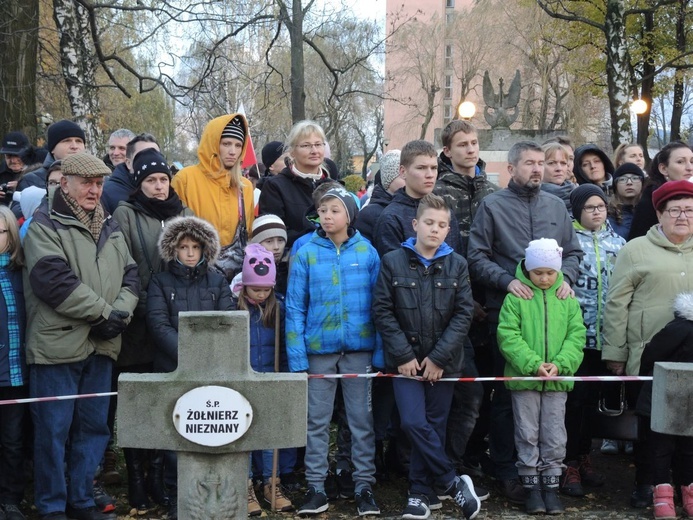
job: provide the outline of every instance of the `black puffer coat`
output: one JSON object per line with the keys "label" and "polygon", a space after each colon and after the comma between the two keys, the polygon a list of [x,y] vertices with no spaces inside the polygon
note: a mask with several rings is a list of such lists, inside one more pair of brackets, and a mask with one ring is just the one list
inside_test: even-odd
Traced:
{"label": "black puffer coat", "polygon": [[391,202],[393,195],[378,184],[374,188],[368,203],[359,213],[354,225],[359,232],[372,243],[375,229],[378,218],[386,206]]}
{"label": "black puffer coat", "polygon": [[[213,265],[219,251],[219,238],[213,227],[204,220],[194,217],[180,217],[169,220],[159,241],[159,249],[162,259],[168,262],[168,271],[158,273],[152,277],[148,289],[146,321],[150,332],[156,343],[154,362],[154,370],[160,372],[170,372],[176,369],[178,357],[178,314],[182,311],[224,311],[233,310],[232,295],[226,279],[223,275],[208,270],[208,265]],[[203,259],[196,267],[188,267],[177,261],[176,246],[185,235],[202,244],[203,248]]]}
{"label": "black puffer coat", "polygon": [[443,370],[446,377],[460,376],[464,360],[464,345],[472,319],[474,305],[466,261],[463,257],[453,252],[434,259],[429,267],[424,266],[414,251],[406,247],[401,247],[382,257],[380,273],[374,290],[372,306],[374,321],[383,341],[386,368],[389,372],[397,373],[397,367],[416,358],[420,363],[426,356]]}

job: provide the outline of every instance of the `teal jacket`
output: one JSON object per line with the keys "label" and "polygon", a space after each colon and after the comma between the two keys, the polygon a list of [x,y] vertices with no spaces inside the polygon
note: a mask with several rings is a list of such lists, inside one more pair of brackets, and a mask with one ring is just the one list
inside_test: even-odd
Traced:
{"label": "teal jacket", "polygon": [[[497,334],[499,348],[506,361],[504,376],[512,377],[523,376],[535,376],[540,365],[545,362],[554,363],[558,369],[558,376],[573,376],[583,360],[583,349],[586,338],[586,332],[579,303],[575,298],[570,297],[564,300],[557,299],[556,292],[563,282],[563,276],[560,272],[555,283],[545,291],[535,286],[523,272],[523,262],[516,269],[515,277],[533,289],[534,295],[531,300],[525,300],[510,294],[506,296],[500,312]],[[573,382],[559,381],[508,381],[505,386],[511,390],[570,391],[573,387]]]}

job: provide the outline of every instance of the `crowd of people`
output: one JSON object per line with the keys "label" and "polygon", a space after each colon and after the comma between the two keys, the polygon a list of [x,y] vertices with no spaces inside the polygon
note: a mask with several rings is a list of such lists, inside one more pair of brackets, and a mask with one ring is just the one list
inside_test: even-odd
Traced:
{"label": "crowd of people", "polygon": [[[47,128],[45,151],[31,145],[25,135],[13,131],[3,138],[0,200],[0,400],[34,398],[30,405],[0,405],[0,520],[23,520],[27,461],[33,461],[33,499],[40,518],[87,520],[115,518],[115,502],[100,485],[119,482],[114,444],[116,399],[51,400],[53,396],[100,393],[116,389],[119,373],[174,372],[178,361],[178,316],[181,311],[244,310],[250,315],[250,362],[255,371],[364,375],[380,371],[403,377],[309,378],[306,448],[252,453],[249,464],[248,515],[260,516],[264,508],[307,515],[324,513],[334,497],[354,498],[358,516],[380,515],[374,485],[398,468],[409,483],[401,518],[424,520],[449,499],[467,520],[476,517],[489,493],[472,479],[487,473],[497,481],[497,491],[532,514],[564,512],[560,494],[579,497],[606,480],[590,463],[598,401],[614,393],[612,385],[550,379],[556,375],[651,375],[656,361],[693,362],[693,149],[674,141],[657,153],[645,171],[643,149],[629,142],[617,147],[613,160],[594,143],[575,148],[568,138],[558,137],[545,143],[517,142],[508,152],[509,185],[502,190],[487,178],[475,126],[459,119],[444,127],[440,154],[428,141],[416,140],[384,154],[371,191],[356,195],[340,184],[323,129],[312,120],[296,123],[283,142],[271,141],[262,150],[262,163],[244,172],[241,165],[249,144],[248,122],[242,114],[226,114],[207,123],[198,146],[198,162],[173,174],[154,136],[121,129],[111,134],[104,160],[85,152],[85,133],[73,121],[59,121]],[[637,508],[654,507],[654,518],[676,518],[675,497],[680,496],[685,513],[693,517],[693,440],[651,431],[651,384],[629,383],[623,399],[639,413],[639,436],[631,446],[636,470],[630,504]],[[142,515],[155,503],[168,508],[168,518],[178,518],[176,453],[162,450],[124,449],[129,505]],[[439,381],[481,375],[517,378],[491,384]],[[329,452],[332,422],[337,423],[337,454]],[[302,469],[305,473],[306,496],[295,506],[293,493],[303,488]],[[603,439],[602,451],[612,452],[618,439]]]}

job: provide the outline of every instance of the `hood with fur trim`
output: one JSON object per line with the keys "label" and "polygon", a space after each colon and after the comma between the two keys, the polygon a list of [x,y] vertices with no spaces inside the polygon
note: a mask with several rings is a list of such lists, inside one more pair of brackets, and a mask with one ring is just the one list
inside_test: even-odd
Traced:
{"label": "hood with fur trim", "polygon": [[681,293],[675,298],[674,305],[674,310],[677,315],[688,320],[693,321],[693,293]]}
{"label": "hood with fur trim", "polygon": [[185,237],[188,237],[202,245],[203,249],[203,259],[210,265],[214,264],[218,256],[220,249],[219,237],[217,231],[206,221],[197,217],[176,217],[167,222],[161,235],[158,242],[158,246],[161,257],[165,262],[169,262],[177,258],[176,247],[180,240]]}

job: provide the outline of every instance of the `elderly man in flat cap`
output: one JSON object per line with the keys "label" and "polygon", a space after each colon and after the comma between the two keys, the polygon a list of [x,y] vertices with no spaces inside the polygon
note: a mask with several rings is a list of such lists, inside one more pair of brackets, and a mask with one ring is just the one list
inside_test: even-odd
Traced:
{"label": "elderly man in flat cap", "polygon": [[[99,159],[84,152],[67,156],[62,162],[62,177],[59,188],[36,211],[24,243],[26,262],[24,277],[28,323],[27,338],[27,361],[30,371],[30,396],[38,397],[109,392],[112,366],[120,350],[122,334],[135,308],[139,294],[137,267],[130,255],[123,234],[101,205],[104,178],[111,170]],[[31,409],[35,430],[35,471],[34,475],[35,503],[41,518],[87,520],[115,518],[115,514],[103,514],[96,508],[93,497],[93,477],[110,436],[107,424],[108,398],[84,399],[33,403]]]}

